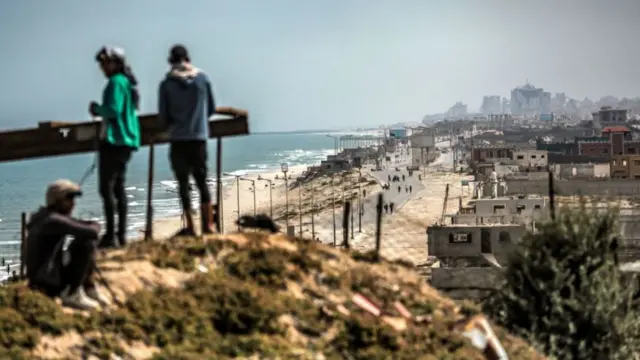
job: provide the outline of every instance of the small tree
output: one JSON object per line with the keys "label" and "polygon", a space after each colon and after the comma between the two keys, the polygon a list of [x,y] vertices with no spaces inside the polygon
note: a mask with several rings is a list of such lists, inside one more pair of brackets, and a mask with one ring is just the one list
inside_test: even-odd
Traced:
{"label": "small tree", "polygon": [[634,298],[638,289],[636,281],[624,278],[617,261],[617,211],[600,213],[595,210],[587,210],[583,202],[579,210],[562,209],[558,214],[556,221],[542,224],[536,233],[528,233],[514,252],[506,268],[504,284],[485,304],[486,312],[509,330],[526,338],[551,357],[562,359],[632,359],[640,353],[640,319]]}

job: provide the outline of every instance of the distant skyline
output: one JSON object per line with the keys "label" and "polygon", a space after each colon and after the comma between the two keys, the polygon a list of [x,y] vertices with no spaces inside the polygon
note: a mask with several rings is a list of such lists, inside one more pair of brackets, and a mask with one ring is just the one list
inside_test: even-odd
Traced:
{"label": "distant skyline", "polygon": [[421,121],[425,114],[444,112],[458,100],[478,109],[484,95],[509,96],[511,89],[527,81],[552,93],[563,92],[572,98],[596,100],[603,96],[640,97],[640,66],[636,38],[640,28],[640,3],[636,0],[543,0],[531,2],[500,0],[397,0],[334,0],[312,1],[288,0],[194,0],[180,6],[173,0],[147,0],[98,2],[71,0],[43,1],[25,0],[0,2],[0,48],[3,56],[0,68],[0,128],[30,127],[43,120],[88,120],[86,109],[89,101],[99,99],[104,81],[92,57],[102,44],[113,44],[125,47],[142,89],[142,113],[156,112],[157,86],[167,69],[167,51],[173,43],[184,43],[190,50],[194,64],[208,73],[215,86],[217,103],[249,109],[252,131],[281,131],[354,127],[375,127],[381,124]]}

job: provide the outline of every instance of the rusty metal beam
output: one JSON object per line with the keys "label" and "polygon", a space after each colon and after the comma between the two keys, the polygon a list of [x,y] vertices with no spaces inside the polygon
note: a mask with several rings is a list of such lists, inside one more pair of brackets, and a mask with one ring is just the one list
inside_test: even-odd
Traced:
{"label": "rusty metal beam", "polygon": [[[91,152],[96,151],[96,138],[101,122],[67,122],[53,121],[51,122],[40,122],[37,128],[0,132],[0,163],[14,161]],[[245,135],[249,133],[248,120],[248,115],[246,111],[228,107],[218,107],[216,113],[230,118],[219,120],[209,120],[209,138],[216,138],[240,135]],[[168,142],[168,135],[164,130],[158,119],[157,114],[139,115],[142,134],[142,146],[147,146],[151,144],[162,144]]]}

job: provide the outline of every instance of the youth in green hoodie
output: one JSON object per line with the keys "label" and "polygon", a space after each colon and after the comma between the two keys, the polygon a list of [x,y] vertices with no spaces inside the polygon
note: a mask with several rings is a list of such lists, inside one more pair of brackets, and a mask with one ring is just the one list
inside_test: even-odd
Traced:
{"label": "youth in green hoodie", "polygon": [[136,149],[140,148],[141,140],[141,131],[133,95],[133,86],[127,76],[121,73],[111,75],[103,92],[102,103],[95,108],[95,112],[102,117],[105,124],[104,141],[115,146],[124,146]]}

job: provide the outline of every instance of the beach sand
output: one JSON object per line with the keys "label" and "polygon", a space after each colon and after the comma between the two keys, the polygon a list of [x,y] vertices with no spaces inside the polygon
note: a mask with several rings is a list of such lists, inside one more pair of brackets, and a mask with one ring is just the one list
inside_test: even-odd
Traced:
{"label": "beach sand", "polygon": [[[425,171],[421,182],[425,188],[412,194],[407,202],[403,204],[392,214],[384,214],[382,221],[381,250],[384,257],[391,259],[400,259],[416,264],[421,264],[427,261],[427,243],[426,228],[440,220],[442,214],[446,185],[450,184],[449,198],[445,213],[456,212],[460,196],[465,204],[471,197],[471,190],[466,188],[462,191],[461,180],[469,175],[457,174],[437,162]],[[304,166],[290,168],[289,192],[286,197],[283,177],[281,172],[260,173],[261,178],[274,180],[273,196],[273,216],[282,231],[286,231],[285,210],[288,196],[289,224],[294,226],[296,236],[300,233],[300,219],[299,214],[300,202],[302,206],[302,237],[311,238],[312,231],[311,216],[311,197],[313,187],[314,219],[313,229],[316,238],[325,243],[333,243],[332,194],[334,195],[336,219],[342,218],[343,188],[346,199],[354,198],[359,190],[366,189],[370,202],[374,195],[383,191],[379,183],[368,169],[363,169],[361,173],[360,184],[357,183],[358,171],[345,172],[334,175],[334,193],[332,190],[331,177],[326,175],[303,184],[301,202],[299,187],[295,186],[295,179],[308,169]],[[223,226],[226,233],[237,232],[237,188],[235,182],[223,189]],[[375,221],[362,222],[362,232],[359,233],[356,216],[354,237],[350,242],[351,248],[362,251],[375,249]],[[180,229],[182,220],[178,217],[158,219],[154,224],[154,238],[166,238]],[[250,182],[240,181],[240,214],[245,215],[253,215],[253,194]],[[266,181],[258,181],[256,196],[256,213],[270,214],[269,190]],[[342,243],[343,236],[341,222],[336,220],[336,239],[338,244]],[[248,179],[257,180],[258,174],[244,176]]]}
{"label": "beach sand", "polygon": [[[307,182],[300,189],[296,180],[309,167],[305,166],[290,167],[288,174],[289,191],[285,194],[285,182],[282,172],[276,171],[244,175],[244,179],[256,181],[257,190],[255,194],[256,213],[270,215],[272,205],[273,213],[273,218],[280,227],[282,231],[286,231],[286,221],[285,214],[288,207],[289,219],[289,225],[295,226],[295,233],[299,235],[299,210],[302,206],[303,237],[311,237],[311,225],[312,193],[314,216],[330,211],[332,195],[331,176],[326,175]],[[254,193],[250,190],[252,186],[251,181],[241,181],[239,195],[236,182],[223,188],[223,230],[227,233],[237,231],[236,221],[238,217],[238,198],[240,203],[240,215],[254,215]],[[342,201],[341,192],[343,184],[347,190],[355,191],[357,187],[356,182],[358,172],[354,171],[335,173],[334,178],[336,211],[341,210]],[[169,237],[180,229],[182,225],[181,217],[168,217],[154,221],[154,237],[160,239]],[[362,171],[361,188],[371,192],[378,191],[380,187],[367,171]],[[268,181],[263,180],[268,178],[273,184],[272,194],[269,193]],[[199,215],[197,211],[194,220],[199,225]]]}

